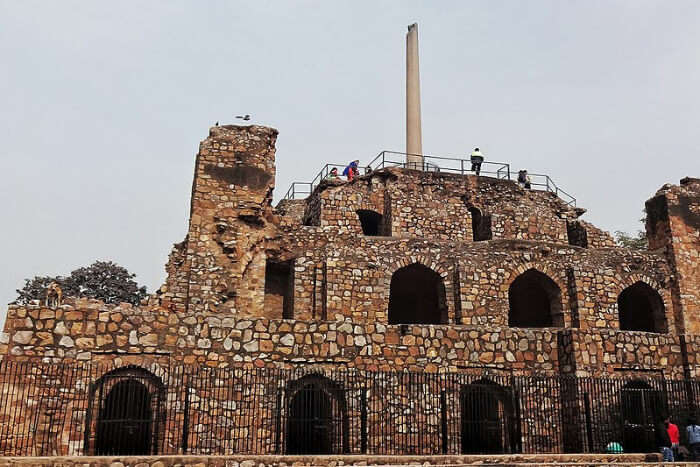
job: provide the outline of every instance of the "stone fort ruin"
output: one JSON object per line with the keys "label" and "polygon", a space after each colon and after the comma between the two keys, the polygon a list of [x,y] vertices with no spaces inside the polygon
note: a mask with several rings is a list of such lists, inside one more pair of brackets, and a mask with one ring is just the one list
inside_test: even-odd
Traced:
{"label": "stone fort ruin", "polygon": [[[487,164],[479,177],[467,170],[468,160],[424,157],[421,138],[417,28],[414,23],[407,34],[407,154],[383,152],[352,182],[326,178],[328,166],[309,184],[296,184],[274,208],[276,130],[261,126],[214,126],[197,152],[187,235],[170,253],[164,286],[138,306],[67,297],[62,305],[10,305],[0,343],[0,454],[7,456],[137,456],[166,454],[223,455],[366,455],[338,461],[344,463],[403,463],[408,458],[379,460],[378,455],[511,454],[500,462],[525,461],[523,455],[548,453],[532,462],[553,460],[554,453],[602,453],[612,442],[632,453],[655,452],[654,423],[665,413],[681,428],[700,407],[697,355],[700,351],[700,178],[684,178],[679,185],[665,185],[646,203],[648,251],[619,248],[608,233],[580,219],[584,211],[546,176],[527,190],[514,181],[509,164]],[[177,457],[130,459],[139,465],[181,465]],[[415,458],[411,462],[464,464],[463,457]],[[287,461],[335,466],[334,457]],[[78,458],[60,460],[63,465],[103,464]],[[258,458],[258,465],[285,465],[280,458]],[[225,462],[210,457],[196,465]],[[624,460],[640,462],[644,456]]]}
{"label": "stone fort ruin", "polygon": [[10,305],[0,344],[4,421],[0,429],[3,454],[288,453],[370,453],[567,452],[600,451],[610,439],[624,440],[633,452],[659,410],[693,411],[700,393],[695,381],[700,340],[700,179],[684,178],[679,185],[664,185],[646,204],[649,251],[618,248],[609,234],[578,218],[584,211],[547,190],[522,189],[503,168],[494,176],[406,168],[386,162],[352,181],[319,181],[305,199],[285,199],[273,208],[276,130],[260,126],[212,126],[197,155],[187,236],[170,253],[165,284],[142,305],[106,305],[95,300],[67,298],[60,307]]}

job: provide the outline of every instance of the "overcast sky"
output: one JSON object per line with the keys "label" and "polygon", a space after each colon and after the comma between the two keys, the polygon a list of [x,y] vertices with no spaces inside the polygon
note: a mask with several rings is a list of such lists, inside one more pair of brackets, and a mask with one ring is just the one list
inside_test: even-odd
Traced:
{"label": "overcast sky", "polygon": [[685,175],[700,176],[700,1],[423,1],[119,1],[0,1],[0,304],[13,300],[25,277],[64,274],[98,259],[113,260],[129,269],[152,291],[163,282],[166,258],[173,243],[184,239],[195,154],[213,122],[235,123],[234,114],[251,113],[254,122],[279,129],[276,200],[294,180],[308,180],[327,162],[368,161],[382,149],[404,150],[404,56],[406,25],[418,21],[420,56],[424,153],[460,156],[478,145],[489,159],[512,163],[512,168],[547,173],[589,211],[584,218],[607,230],[637,231],[644,201],[665,183],[676,183]]}

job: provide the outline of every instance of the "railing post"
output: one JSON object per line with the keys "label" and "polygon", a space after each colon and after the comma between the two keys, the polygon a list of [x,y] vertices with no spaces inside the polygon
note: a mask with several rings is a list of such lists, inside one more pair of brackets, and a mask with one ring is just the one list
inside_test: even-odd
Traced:
{"label": "railing post", "polygon": [[441,417],[442,453],[444,455],[448,453],[448,436],[447,413],[447,404],[446,391],[442,390],[440,394],[441,408]]}
{"label": "railing post", "polygon": [[277,400],[275,427],[276,437],[276,446],[275,450],[276,454],[281,454],[282,434],[282,406],[284,394],[284,387],[278,387]]}
{"label": "railing post", "polygon": [[189,377],[188,380],[184,385],[185,391],[184,410],[182,435],[181,444],[182,454],[187,454],[188,452],[189,421],[189,408],[190,400],[189,381]]}
{"label": "railing post", "polygon": [[460,159],[461,171],[461,175],[464,175],[464,159]]}
{"label": "railing post", "polygon": [[367,409],[367,392],[366,381],[365,385],[362,391],[360,404],[361,402],[361,451],[363,454],[367,454],[368,444],[367,421],[368,416]]}
{"label": "railing post", "polygon": [[589,396],[588,392],[584,392],[584,406],[586,429],[588,449],[588,452],[593,452],[593,435],[591,417],[591,412]]}

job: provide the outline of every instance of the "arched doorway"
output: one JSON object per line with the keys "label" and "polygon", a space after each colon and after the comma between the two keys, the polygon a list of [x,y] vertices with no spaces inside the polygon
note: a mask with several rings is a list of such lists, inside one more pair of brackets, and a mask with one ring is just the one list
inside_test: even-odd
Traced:
{"label": "arched doorway", "polygon": [[442,324],[447,323],[447,312],[445,288],[442,278],[437,272],[419,263],[415,263],[398,269],[391,278],[388,316],[389,324]]}
{"label": "arched doorway", "polygon": [[517,440],[519,439],[518,424],[514,417],[511,389],[506,388],[486,379],[482,379],[473,383],[462,386],[460,393],[461,432],[461,453],[466,454],[490,454],[519,452]]}
{"label": "arched doorway", "polygon": [[[161,405],[164,394],[164,388],[159,378],[151,373],[138,367],[124,367],[105,374],[92,388],[90,401],[96,405],[96,415],[94,449],[95,455],[142,455],[157,454],[159,435],[163,425],[161,414]],[[88,419],[88,429],[90,429],[90,416],[94,412],[91,406]]]}
{"label": "arched doorway", "polygon": [[667,326],[663,301],[658,292],[644,282],[639,281],[623,290],[618,297],[618,306],[620,326],[620,330],[635,331],[640,331],[662,333],[667,332]]}
{"label": "arched doorway", "polygon": [[335,454],[346,453],[348,448],[348,423],[346,415],[346,406],[344,393],[339,385],[321,375],[308,375],[289,384],[287,388],[288,400],[288,411],[285,450],[285,454]]}
{"label": "arched doorway", "polygon": [[640,380],[633,380],[624,385],[620,393],[620,407],[623,429],[623,447],[625,452],[656,452],[654,427],[664,412],[664,404],[662,393],[645,382]]}
{"label": "arched doorway", "polygon": [[563,316],[561,291],[558,285],[546,275],[534,269],[530,269],[517,277],[509,287],[509,327],[529,327],[533,328],[550,327],[563,327],[564,323]]}

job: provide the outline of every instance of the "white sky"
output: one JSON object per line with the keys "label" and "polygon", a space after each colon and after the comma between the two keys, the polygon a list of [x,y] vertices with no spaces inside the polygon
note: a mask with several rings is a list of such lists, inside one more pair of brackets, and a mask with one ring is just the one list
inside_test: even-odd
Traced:
{"label": "white sky", "polygon": [[584,218],[608,230],[637,231],[643,203],[664,183],[676,183],[685,175],[700,176],[698,129],[700,125],[700,1],[650,1],[376,1],[74,1],[0,1],[0,304],[13,300],[25,277],[64,274],[98,259],[113,260],[131,270],[152,291],[161,284],[170,246],[185,236],[195,153],[214,122],[235,123],[234,114],[251,113],[253,122],[279,128],[276,200],[294,180],[308,180],[327,162],[368,161],[382,149],[404,150],[404,53],[406,25],[419,22],[424,153],[460,155],[479,145],[488,159],[510,162],[513,168],[546,173],[589,210]]}

